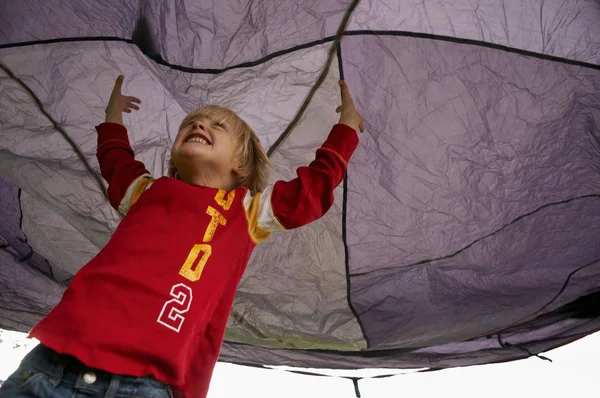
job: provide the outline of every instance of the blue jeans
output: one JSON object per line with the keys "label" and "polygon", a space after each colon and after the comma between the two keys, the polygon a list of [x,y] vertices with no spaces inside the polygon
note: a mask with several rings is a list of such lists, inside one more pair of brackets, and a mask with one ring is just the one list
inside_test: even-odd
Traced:
{"label": "blue jeans", "polygon": [[26,397],[47,398],[101,397],[112,398],[173,398],[172,390],[168,385],[150,377],[140,378],[113,374],[86,366],[75,358],[67,355],[60,355],[47,347],[39,344],[24,358],[19,367],[3,384],[0,390],[0,398],[22,398]]}

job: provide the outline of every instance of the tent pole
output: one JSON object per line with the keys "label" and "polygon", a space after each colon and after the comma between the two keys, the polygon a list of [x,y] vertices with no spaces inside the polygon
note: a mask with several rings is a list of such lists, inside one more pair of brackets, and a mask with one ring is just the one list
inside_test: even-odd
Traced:
{"label": "tent pole", "polygon": [[359,378],[351,378],[351,379],[353,383],[356,396],[356,398],[361,398],[361,396],[359,388],[358,381],[361,379]]}

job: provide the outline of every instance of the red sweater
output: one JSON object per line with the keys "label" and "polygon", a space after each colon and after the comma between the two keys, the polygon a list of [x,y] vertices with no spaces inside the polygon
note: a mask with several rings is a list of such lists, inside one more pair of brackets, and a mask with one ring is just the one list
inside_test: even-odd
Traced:
{"label": "red sweater", "polygon": [[323,216],[334,202],[333,190],[343,179],[348,161],[358,143],[357,132],[344,125],[336,125],[310,165],[298,169],[298,177],[288,182],[280,181],[254,197],[244,186],[229,192],[209,187],[190,185],[174,178],[153,179],[142,163],[135,160],[126,130],[122,125],[105,123],[98,126],[98,158],[103,176],[109,183],[108,193],[111,205],[126,215],[105,247],[76,274],[59,304],[33,328],[30,335],[57,352],[73,355],[87,365],[113,373],[140,376],[150,375],[173,386],[187,397],[206,397],[213,369],[216,363],[237,287],[255,245],[267,239],[271,231],[290,229],[305,225]]}

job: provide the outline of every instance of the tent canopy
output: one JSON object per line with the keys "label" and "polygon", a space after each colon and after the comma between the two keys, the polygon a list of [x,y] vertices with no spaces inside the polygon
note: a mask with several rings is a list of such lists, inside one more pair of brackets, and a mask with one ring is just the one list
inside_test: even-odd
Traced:
{"label": "tent canopy", "polygon": [[[116,75],[127,75],[124,90],[144,100],[142,109],[126,119],[133,149],[154,175],[166,175],[170,145],[185,114],[202,105],[215,104],[230,107],[253,126],[274,162],[271,180],[294,178],[296,168],[308,163],[338,117],[333,111],[339,103],[338,79],[344,76],[367,126],[328,215],[308,227],[275,235],[257,248],[239,287],[220,360],[245,364],[332,368],[444,368],[518,359],[564,344],[600,329],[600,101],[600,5],[596,0],[507,2],[490,0],[428,1],[267,0],[258,2],[170,0],[116,1],[51,0],[35,2],[4,0],[0,6],[0,247],[0,327],[26,332],[58,302],[70,278],[105,245],[120,219],[107,202],[95,155],[95,125],[100,124]],[[336,32],[346,32],[338,47]]]}

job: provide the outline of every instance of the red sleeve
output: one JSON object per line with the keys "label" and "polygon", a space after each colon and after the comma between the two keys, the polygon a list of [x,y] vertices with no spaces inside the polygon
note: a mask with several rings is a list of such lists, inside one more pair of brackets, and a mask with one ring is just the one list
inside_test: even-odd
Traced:
{"label": "red sleeve", "polygon": [[144,174],[149,174],[143,163],[135,160],[134,153],[130,145],[126,128],[120,124],[112,123],[103,123],[96,127],[98,134],[97,159],[100,165],[101,173],[103,177],[109,184],[108,191],[109,200],[112,206],[117,209],[128,188],[135,179]]}
{"label": "red sleeve", "polygon": [[275,183],[271,198],[271,205],[274,216],[285,229],[296,228],[310,223],[323,216],[330,208],[334,201],[333,191],[343,179],[346,172],[347,164],[358,144],[358,136],[355,130],[343,124],[337,124],[333,128],[326,142],[316,151],[316,159],[306,167],[302,167],[297,170],[298,177],[290,181],[279,181]]}

